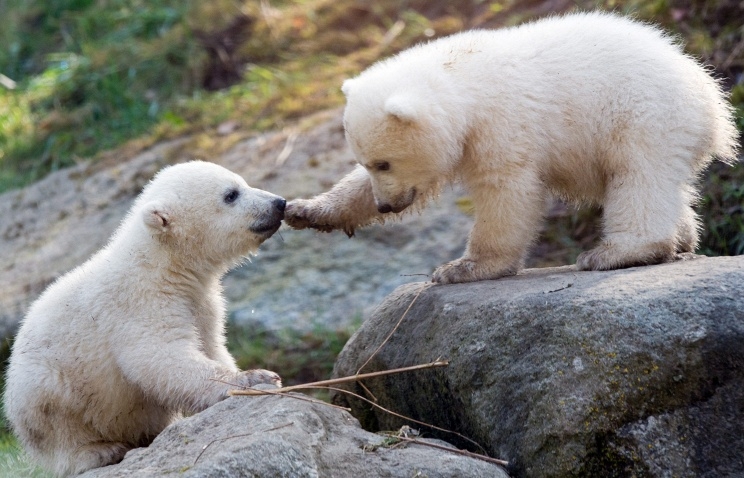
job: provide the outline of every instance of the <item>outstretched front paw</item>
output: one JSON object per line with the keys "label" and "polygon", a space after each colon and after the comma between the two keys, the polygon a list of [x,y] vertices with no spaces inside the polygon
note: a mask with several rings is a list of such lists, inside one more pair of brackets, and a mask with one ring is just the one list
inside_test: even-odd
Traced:
{"label": "outstretched front paw", "polygon": [[310,201],[302,199],[296,199],[287,203],[285,210],[285,214],[284,221],[291,227],[295,229],[304,229],[309,227],[313,227],[314,222],[311,220],[312,210],[309,205]]}
{"label": "outstretched front paw", "polygon": [[238,376],[238,385],[244,388],[249,388],[259,384],[266,384],[273,385],[279,388],[283,385],[282,384],[280,376],[274,372],[262,369],[255,369],[251,370],[242,371]]}
{"label": "outstretched front paw", "polygon": [[284,221],[291,227],[295,229],[300,229],[311,228],[323,232],[330,232],[337,229],[341,229],[350,237],[354,235],[354,228],[351,226],[333,222],[328,216],[329,214],[321,209],[312,200],[296,199],[289,202],[286,207]]}
{"label": "outstretched front paw", "polygon": [[644,245],[624,246],[616,244],[603,243],[588,251],[583,252],[577,257],[576,266],[578,270],[610,270],[668,262],[676,259],[674,241],[664,241],[652,242]]}
{"label": "outstretched front paw", "polygon": [[284,220],[291,228],[298,229],[312,228],[324,232],[330,232],[337,227],[319,222],[319,213],[310,200],[300,199],[296,199],[289,202],[286,207]]}

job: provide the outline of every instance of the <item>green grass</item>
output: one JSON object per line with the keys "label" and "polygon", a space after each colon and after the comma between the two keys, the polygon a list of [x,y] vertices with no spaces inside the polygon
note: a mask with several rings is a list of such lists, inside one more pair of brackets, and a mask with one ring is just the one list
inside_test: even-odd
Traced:
{"label": "green grass", "polygon": [[21,186],[50,172],[144,134],[159,121],[162,104],[175,95],[188,92],[196,79],[188,70],[201,60],[192,36],[186,34],[183,24],[189,2],[172,1],[114,0],[95,2],[88,0],[71,0],[49,3],[38,1],[11,0],[0,5],[0,40],[11,47],[0,54],[0,71],[18,83],[14,90],[0,89],[0,189]]}
{"label": "green grass", "polygon": [[734,167],[718,164],[712,166],[712,173],[708,175],[704,185],[704,195],[701,203],[697,209],[701,215],[704,228],[699,253],[707,255],[739,255],[744,254],[744,163],[739,163]]}
{"label": "green grass", "polygon": [[[0,191],[20,187],[53,171],[135,140],[141,148],[163,138],[212,129],[229,118],[239,121],[245,128],[258,129],[280,126],[284,121],[342,104],[341,81],[382,56],[413,42],[430,24],[426,19],[394,0],[383,1],[364,11],[361,25],[343,26],[351,0],[331,1],[272,2],[269,10],[252,1],[218,0],[207,2],[168,0],[65,0],[48,4],[42,1],[10,0],[0,3],[0,44],[10,46],[0,50],[0,72],[17,83],[14,89],[0,88]],[[406,19],[406,30],[381,49],[384,35],[397,18]],[[212,92],[215,85],[226,87]]]}
{"label": "green grass", "polygon": [[[9,429],[2,407],[2,403],[0,403],[0,478],[46,478],[52,476],[33,463],[23,451]],[[10,354],[12,344],[12,340],[6,339],[0,347],[0,391],[4,390],[4,381],[5,371]]]}
{"label": "green grass", "polygon": [[48,478],[53,476],[33,463],[20,447],[14,437],[8,431],[0,432],[0,478]]}

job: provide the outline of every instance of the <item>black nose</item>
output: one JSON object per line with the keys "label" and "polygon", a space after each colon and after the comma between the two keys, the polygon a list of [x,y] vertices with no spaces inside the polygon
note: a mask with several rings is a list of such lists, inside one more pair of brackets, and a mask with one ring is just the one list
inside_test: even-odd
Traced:
{"label": "black nose", "polygon": [[379,213],[383,213],[382,214],[391,212],[392,210],[392,206],[388,204],[379,204],[377,207]]}
{"label": "black nose", "polygon": [[273,201],[273,203],[274,207],[278,210],[283,213],[285,210],[286,204],[286,200],[282,198],[278,198]]}

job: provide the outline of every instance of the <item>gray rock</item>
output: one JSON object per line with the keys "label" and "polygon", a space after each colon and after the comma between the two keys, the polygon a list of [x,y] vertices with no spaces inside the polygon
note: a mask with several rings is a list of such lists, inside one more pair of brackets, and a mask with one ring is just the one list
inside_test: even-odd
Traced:
{"label": "gray rock", "polygon": [[[506,478],[506,473],[495,464],[418,444],[388,448],[379,447],[384,437],[363,430],[351,415],[342,410],[285,397],[232,397],[194,416],[175,423],[162,432],[149,447],[130,451],[121,463],[83,473],[80,478],[101,478],[158,476],[207,477],[321,477],[325,478],[374,477],[483,477]],[[427,440],[431,443],[448,446],[441,441]]]}
{"label": "gray rock", "polygon": [[[440,357],[451,360],[449,367],[364,381],[383,407],[468,436],[486,448],[490,455],[510,461],[509,473],[518,477],[614,476],[699,477],[744,476],[744,256],[695,259],[660,265],[605,272],[577,272],[573,266],[526,270],[517,276],[494,281],[444,286],[405,284],[387,298],[349,341],[337,361],[334,376],[353,375],[384,340],[420,291],[419,295],[393,336],[362,372],[370,372],[432,361]],[[367,430],[394,429],[404,422],[344,395],[334,395],[334,403],[348,404]],[[458,447],[468,444],[452,440]]]}

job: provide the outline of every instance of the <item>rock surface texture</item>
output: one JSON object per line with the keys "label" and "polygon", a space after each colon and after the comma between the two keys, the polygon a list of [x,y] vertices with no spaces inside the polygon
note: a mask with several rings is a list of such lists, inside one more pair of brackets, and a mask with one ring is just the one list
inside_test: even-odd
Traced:
{"label": "rock surface texture", "polygon": [[[214,477],[280,477],[295,478],[314,477],[331,478],[368,477],[442,477],[482,477],[507,478],[507,474],[498,465],[418,444],[388,448],[380,447],[383,437],[361,429],[357,420],[344,411],[320,404],[313,404],[288,397],[265,396],[261,397],[234,397],[220,403],[195,416],[177,422],[162,432],[149,447],[130,451],[121,463],[87,472],[81,478],[149,477],[170,476],[209,478]],[[438,445],[450,446],[437,440]]]}
{"label": "rock surface texture", "polygon": [[[744,476],[744,257],[693,258],[669,264],[605,272],[577,272],[573,266],[528,270],[517,276],[495,281],[443,286],[418,283],[401,286],[383,302],[346,345],[337,362],[334,376],[353,375],[385,339],[414,301],[397,330],[361,372],[369,372],[434,361],[440,357],[450,360],[449,367],[364,381],[383,407],[425,422],[459,432],[484,446],[490,455],[510,461],[509,474],[516,477],[705,477]],[[338,393],[332,400],[350,406],[367,430],[395,429],[406,422]]]}

